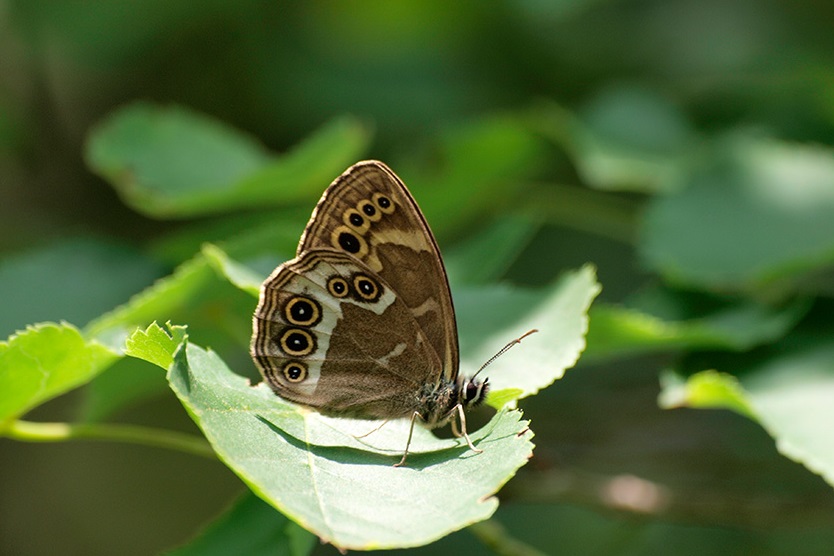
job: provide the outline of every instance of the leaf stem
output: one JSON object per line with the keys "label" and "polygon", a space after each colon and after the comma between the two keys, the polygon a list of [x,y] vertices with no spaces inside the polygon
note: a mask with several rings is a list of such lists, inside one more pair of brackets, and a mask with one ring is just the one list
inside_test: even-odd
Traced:
{"label": "leaf stem", "polygon": [[496,554],[500,556],[544,556],[544,553],[520,541],[509,534],[503,525],[493,519],[484,521],[471,525],[468,530]]}
{"label": "leaf stem", "polygon": [[217,456],[205,439],[193,435],[167,430],[131,425],[93,423],[89,424],[74,424],[58,422],[35,422],[19,420],[12,422],[0,432],[7,437],[26,442],[59,442],[80,439],[115,441],[170,449],[213,459]]}

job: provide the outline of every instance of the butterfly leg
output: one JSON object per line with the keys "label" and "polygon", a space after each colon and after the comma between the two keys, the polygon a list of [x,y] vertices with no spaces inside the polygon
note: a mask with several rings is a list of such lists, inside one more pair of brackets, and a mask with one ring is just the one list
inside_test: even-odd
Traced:
{"label": "butterfly leg", "polygon": [[[459,430],[457,424],[457,420],[451,417],[450,422],[451,430],[454,437],[458,438],[462,437],[462,435]],[[453,413],[457,410],[455,409],[454,408],[452,413]]]}
{"label": "butterfly leg", "polygon": [[410,426],[409,433],[405,450],[401,460],[396,464],[395,463],[394,467],[399,467],[405,464],[408,453],[408,451],[412,438],[415,422],[416,418],[424,419],[422,417],[416,410],[412,415],[410,422]]}
{"label": "butterfly leg", "polygon": [[[466,425],[465,415],[464,410],[462,404],[458,404],[455,409],[457,410],[458,414],[461,424],[461,432],[471,450],[477,453],[483,452],[483,450],[476,448],[472,442],[467,432]],[[453,424],[454,426],[454,419]]]}

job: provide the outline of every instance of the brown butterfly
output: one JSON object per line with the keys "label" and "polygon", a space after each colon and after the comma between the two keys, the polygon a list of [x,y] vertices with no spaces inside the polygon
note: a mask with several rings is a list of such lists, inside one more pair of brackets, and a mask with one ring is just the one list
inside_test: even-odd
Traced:
{"label": "brown butterfly", "polygon": [[[418,206],[402,181],[383,162],[365,161],[353,165],[330,185],[317,205],[300,240],[295,258],[279,266],[263,283],[253,321],[252,356],[268,384],[279,396],[331,416],[377,419],[411,418],[411,426],[404,453],[397,466],[405,463],[416,419],[431,429],[452,421],[454,433],[462,436],[472,450],[479,453],[467,434],[464,409],[480,404],[487,396],[487,379],[466,378],[459,374],[459,354],[455,315],[446,273],[435,239]],[[454,425],[455,414],[461,422],[460,435]],[[521,338],[508,344],[499,354],[518,342]]]}

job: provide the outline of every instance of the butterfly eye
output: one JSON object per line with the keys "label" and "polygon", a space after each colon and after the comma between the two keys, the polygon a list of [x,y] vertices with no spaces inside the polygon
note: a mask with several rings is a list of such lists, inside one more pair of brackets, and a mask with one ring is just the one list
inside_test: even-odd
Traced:
{"label": "butterfly eye", "polygon": [[380,289],[375,281],[366,276],[361,274],[357,274],[353,278],[354,287],[359,296],[366,301],[375,301],[380,298],[381,293]]}
{"label": "butterfly eye", "polygon": [[372,223],[366,218],[355,208],[348,208],[343,215],[343,220],[346,225],[360,234],[365,234],[369,229]]}
{"label": "butterfly eye", "polygon": [[294,328],[290,328],[285,331],[280,338],[279,343],[281,349],[286,355],[299,357],[311,354],[316,348],[316,343],[314,337],[308,332],[304,330]]}
{"label": "butterfly eye", "polygon": [[299,296],[291,299],[286,305],[284,309],[284,317],[289,323],[301,326],[314,326],[321,320],[321,311],[318,303],[305,297]]}
{"label": "butterfly eye", "polygon": [[350,254],[360,258],[364,257],[368,251],[368,246],[364,239],[346,226],[340,226],[334,230],[331,236],[331,241],[334,247],[345,251]]}
{"label": "butterfly eye", "polygon": [[475,379],[471,379],[466,382],[464,389],[465,389],[464,396],[464,404],[469,407],[477,406],[478,405],[485,400],[489,386],[486,380],[483,383]]}
{"label": "butterfly eye", "polygon": [[327,287],[330,294],[337,298],[342,298],[348,295],[349,291],[348,285],[347,281],[343,278],[339,276],[335,276],[330,278],[327,284]]}
{"label": "butterfly eye", "polygon": [[395,210],[395,206],[391,199],[385,195],[381,193],[375,193],[373,197],[373,201],[380,211],[386,214],[392,214]]}
{"label": "butterfly eye", "polygon": [[291,361],[284,366],[282,370],[284,376],[290,383],[298,383],[303,381],[307,376],[307,368],[300,362]]}
{"label": "butterfly eye", "polygon": [[366,199],[361,201],[357,205],[357,209],[369,219],[373,222],[377,222],[382,218],[382,214],[380,211],[372,201]]}

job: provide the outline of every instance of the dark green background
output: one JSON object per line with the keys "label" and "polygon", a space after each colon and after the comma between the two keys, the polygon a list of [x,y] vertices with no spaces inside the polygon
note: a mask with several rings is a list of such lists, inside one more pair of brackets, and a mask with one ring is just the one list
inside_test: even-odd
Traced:
{"label": "dark green background", "polygon": [[[253,135],[272,151],[285,151],[333,117],[351,113],[372,127],[374,135],[367,157],[386,161],[398,172],[442,173],[450,155],[443,143],[492,118],[534,119],[540,106],[560,105],[600,134],[653,152],[678,151],[694,158],[712,137],[752,128],[788,140],[825,145],[834,143],[834,35],[829,2],[746,0],[450,2],[446,1],[342,2],[180,1],[102,2],[28,1],[0,3],[0,233],[3,331],[8,334],[38,320],[66,320],[81,325],[167,273],[171,262],[156,258],[145,247],[184,225],[143,217],[122,204],[113,189],[84,165],[84,143],[92,127],[119,106],[137,100],[185,105]],[[658,373],[680,357],[678,351],[584,363],[547,391],[522,404],[535,429],[536,456],[503,491],[498,518],[516,537],[550,554],[828,554],[833,546],[834,496],[823,480],[777,453],[771,438],[757,425],[729,412],[657,409]],[[243,485],[220,463],[151,448],[78,442],[64,445],[21,444],[0,439],[0,554],[149,554],[184,541],[228,504]],[[568,150],[549,143],[527,181],[567,188],[568,207],[537,206],[522,192],[493,211],[533,215],[543,223],[505,278],[534,286],[589,261],[598,265],[603,301],[617,302],[659,278],[634,252],[649,187],[636,180],[632,191],[609,193],[590,191]],[[612,509],[600,493],[612,478],[632,475],[656,482],[671,492],[673,502],[651,514]],[[179,403],[169,395],[118,413],[115,420],[195,430]],[[433,223],[444,251],[476,235],[485,222]],[[30,419],[69,419],[83,397],[73,393],[37,411]],[[482,554],[487,550],[465,531],[424,550]],[[405,179],[419,201],[421,184]],[[594,210],[582,211],[587,194]],[[465,160],[467,151],[450,151]]]}

